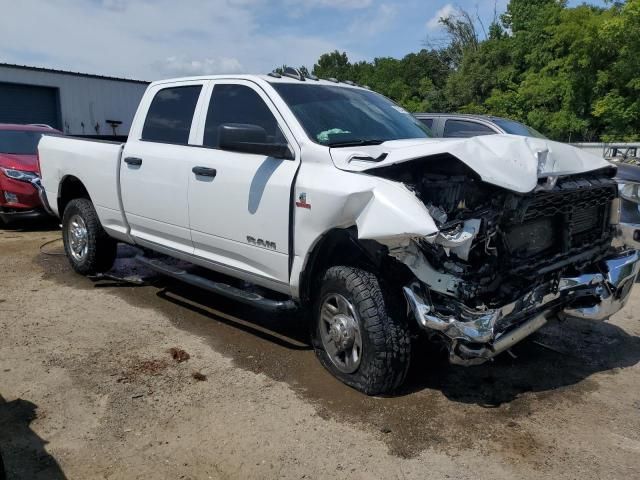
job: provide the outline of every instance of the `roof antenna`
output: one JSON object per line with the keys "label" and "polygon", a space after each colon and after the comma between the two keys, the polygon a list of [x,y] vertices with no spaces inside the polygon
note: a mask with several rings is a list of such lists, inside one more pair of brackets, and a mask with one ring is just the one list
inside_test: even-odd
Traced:
{"label": "roof antenna", "polygon": [[298,69],[291,67],[285,67],[283,71],[282,76],[293,78],[301,81],[305,81],[305,77],[303,75]]}

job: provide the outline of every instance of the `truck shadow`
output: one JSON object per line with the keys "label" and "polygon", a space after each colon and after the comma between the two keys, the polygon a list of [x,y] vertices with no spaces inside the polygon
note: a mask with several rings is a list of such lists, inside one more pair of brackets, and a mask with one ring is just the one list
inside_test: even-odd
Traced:
{"label": "truck shadow", "polygon": [[288,161],[269,157],[260,165],[253,178],[250,185],[247,209],[250,214],[255,214],[257,211],[261,202],[264,191],[269,180],[278,167],[284,162]]}
{"label": "truck shadow", "polygon": [[[544,421],[553,421],[549,414],[562,399],[570,399],[571,409],[584,396],[606,381],[601,374],[596,381],[589,378],[601,372],[614,375],[620,370],[640,362],[640,339],[612,323],[569,320],[563,323],[553,323],[512,349],[517,358],[504,354],[491,363],[469,368],[451,366],[433,344],[425,343],[415,356],[409,376],[402,389],[384,398],[368,397],[340,383],[321,366],[310,346],[305,316],[298,312],[286,314],[271,314],[155,274],[132,264],[135,252],[122,249],[112,275],[123,278],[132,275],[145,279],[145,288],[125,288],[127,282],[115,282],[119,287],[112,292],[132,305],[148,308],[160,313],[177,328],[199,337],[214,350],[230,359],[237,367],[285,384],[312,405],[320,417],[365,426],[381,434],[391,453],[404,458],[417,455],[426,448],[433,448],[446,454],[463,444],[468,447],[494,445],[519,455],[548,454],[548,450],[533,444],[526,423],[519,423],[534,412]],[[65,258],[58,255],[42,265],[48,277],[63,284],[86,288],[95,288],[106,281],[90,282],[72,273]],[[637,298],[634,294],[631,302],[613,321],[620,325],[629,324]],[[0,430],[0,449],[7,442],[4,430]]]}
{"label": "truck shadow", "polygon": [[[445,352],[439,351],[434,344],[424,341],[417,346],[408,378],[404,386],[391,397],[402,399],[421,392],[440,391],[447,399],[460,403],[491,407],[510,402],[527,392],[545,392],[576,384],[599,372],[615,372],[640,362],[640,338],[629,334],[613,323],[569,319],[562,322],[554,321],[512,349],[514,356],[504,353],[491,362],[475,367],[459,367],[448,364]],[[153,286],[153,300],[146,296],[147,289],[129,288],[119,289],[134,302],[146,301],[168,313],[179,327],[197,334],[208,340],[217,350],[233,358],[239,366],[303,388],[307,395],[320,400],[337,395],[352,399],[352,390],[333,380],[317,362],[310,343],[308,323],[303,312],[269,313],[137,268],[133,262],[136,252],[128,247],[119,251],[119,260],[112,273],[122,276],[134,273],[144,278],[147,285]],[[619,315],[628,315],[632,306],[628,305]]]}
{"label": "truck shadow", "polygon": [[[609,371],[615,374],[618,369],[632,366],[640,362],[640,338],[629,334],[613,323],[569,319],[550,323],[541,330],[512,349],[513,357],[506,352],[488,364],[472,367],[461,367],[448,364],[446,353],[427,341],[419,341],[408,378],[404,386],[390,397],[404,397],[425,391],[440,391],[451,401],[490,407],[495,407],[512,401],[527,392],[545,392],[580,383],[596,373]],[[280,379],[296,385],[303,385],[308,393],[318,392],[321,398],[325,395],[319,391],[327,386],[304,385],[311,378],[297,369],[322,368],[314,358],[297,356],[311,350],[308,327],[300,313],[286,314],[269,314],[235,302],[187,287],[179,282],[162,280],[163,288],[155,294],[163,300],[190,311],[203,319],[214,320],[241,332],[248,333],[254,338],[234,334],[227,342],[234,342],[234,347],[228,347],[231,357],[236,356],[236,350],[245,352],[255,348],[261,359],[260,372],[268,374],[272,368]],[[282,373],[283,355],[290,359],[283,364],[291,365],[293,371]],[[199,332],[207,336],[213,332],[205,328]],[[265,348],[265,342],[255,343],[256,338],[271,343]]]}
{"label": "truck shadow", "polygon": [[[261,312],[225,299],[216,302],[216,310],[220,309],[222,311],[212,311],[204,307],[208,303],[201,292],[186,292],[184,285],[174,284],[156,293],[159,298],[199,315],[250,334],[261,339],[266,340],[278,346],[291,350],[311,350],[308,333],[299,320],[287,313],[275,314],[265,314]],[[237,314],[238,307],[253,317],[251,321],[224,315],[224,311],[233,311]],[[233,308],[228,308],[229,304],[233,304]],[[255,313],[260,313],[260,315],[251,315]]]}
{"label": "truck shadow", "polygon": [[31,232],[46,232],[60,230],[59,225],[59,219],[52,217],[50,218],[46,218],[35,220],[16,220],[6,224],[0,223],[0,232],[4,232],[8,234],[12,232],[16,233]]}
{"label": "truck shadow", "polygon": [[[57,462],[45,449],[47,442],[41,438],[30,428],[30,424],[37,416],[37,406],[31,402],[23,399],[19,399],[8,402],[0,394],[0,453],[3,457],[0,461],[0,468],[4,462],[7,479],[23,479],[27,480],[40,479],[54,480],[65,479],[65,475]],[[0,471],[0,479],[4,478]]]}
{"label": "truck shadow", "polygon": [[476,367],[462,367],[449,365],[443,355],[426,352],[416,358],[404,391],[398,394],[404,394],[424,389],[440,390],[448,399],[458,402],[475,404],[487,407],[495,407],[512,401],[524,393],[549,391],[576,384],[599,372],[617,373],[618,369],[630,367],[640,362],[640,337],[630,335],[621,328],[611,323],[586,320],[569,319],[551,323],[512,349],[513,356],[504,353],[491,362]]}

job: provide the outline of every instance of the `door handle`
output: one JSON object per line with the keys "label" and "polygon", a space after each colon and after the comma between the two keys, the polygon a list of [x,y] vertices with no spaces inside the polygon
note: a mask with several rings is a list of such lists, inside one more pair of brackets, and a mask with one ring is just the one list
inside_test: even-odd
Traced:
{"label": "door handle", "polygon": [[141,158],[133,157],[126,157],[124,160],[125,163],[132,166],[138,166],[142,165],[142,160]]}
{"label": "door handle", "polygon": [[192,172],[197,176],[204,176],[214,178],[217,174],[217,173],[216,169],[199,166],[197,166],[192,168]]}

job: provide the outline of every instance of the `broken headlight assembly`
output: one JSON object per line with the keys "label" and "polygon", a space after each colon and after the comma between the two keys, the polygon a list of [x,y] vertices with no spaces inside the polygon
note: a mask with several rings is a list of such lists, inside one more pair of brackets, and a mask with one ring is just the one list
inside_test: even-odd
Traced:
{"label": "broken headlight assembly", "polygon": [[620,183],[619,186],[620,198],[622,199],[621,214],[621,221],[627,223],[640,224],[640,183],[635,183],[629,182],[627,183]]}
{"label": "broken headlight assembly", "polygon": [[640,205],[640,183],[626,183],[624,184],[620,184],[620,196],[624,199],[633,203]]}
{"label": "broken headlight assembly", "polygon": [[34,180],[39,178],[39,175],[33,172],[26,171],[8,168],[0,167],[0,171],[7,177],[11,179],[26,182],[31,182]]}

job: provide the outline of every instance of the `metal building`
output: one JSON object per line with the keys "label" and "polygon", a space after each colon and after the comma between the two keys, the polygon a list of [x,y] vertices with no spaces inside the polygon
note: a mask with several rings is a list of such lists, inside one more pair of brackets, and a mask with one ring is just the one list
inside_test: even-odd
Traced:
{"label": "metal building", "polygon": [[94,136],[127,135],[138,104],[149,82],[41,68],[0,63],[0,123],[41,123],[50,125],[72,135],[90,135]]}

